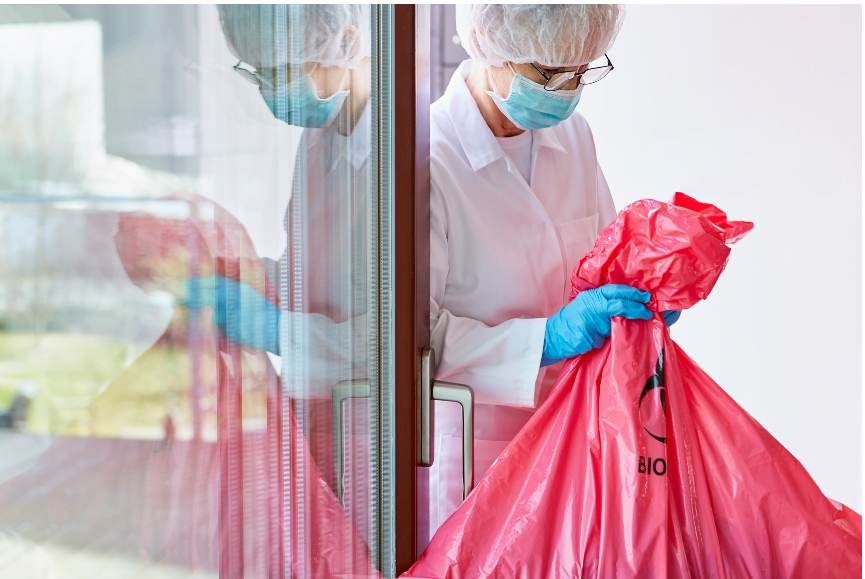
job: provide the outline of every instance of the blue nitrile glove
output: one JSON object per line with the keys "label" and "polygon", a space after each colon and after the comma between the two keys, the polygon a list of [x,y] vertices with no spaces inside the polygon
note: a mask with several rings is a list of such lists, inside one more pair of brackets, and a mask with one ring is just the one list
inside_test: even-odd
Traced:
{"label": "blue nitrile glove", "polygon": [[259,294],[256,290],[247,284],[219,276],[201,276],[183,282],[184,296],[180,303],[189,308],[214,307],[214,321],[228,338],[236,342],[279,354],[279,326],[280,312],[278,307]]}
{"label": "blue nitrile glove", "polygon": [[611,335],[611,316],[622,316],[628,319],[651,319],[653,314],[643,305],[651,299],[651,294],[625,285],[608,284],[592,290],[582,291],[567,305],[547,320],[541,364],[543,366],[580,355],[603,345],[605,338]]}
{"label": "blue nitrile glove", "polygon": [[662,312],[662,315],[664,319],[665,323],[668,328],[678,321],[681,314],[681,310],[671,310]]}

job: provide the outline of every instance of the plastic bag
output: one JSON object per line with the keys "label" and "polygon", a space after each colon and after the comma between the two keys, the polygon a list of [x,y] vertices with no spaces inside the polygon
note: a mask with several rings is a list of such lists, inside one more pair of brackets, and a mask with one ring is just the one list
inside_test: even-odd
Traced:
{"label": "plastic bag", "polygon": [[[407,576],[432,578],[685,577],[861,577],[861,516],[824,496],[797,460],[740,407],[673,342],[659,312],[650,320],[613,320],[612,335],[601,348],[567,362],[549,398],[506,449],[461,507],[440,529]],[[650,310],[686,309],[708,295],[726,264],[730,245],[753,228],[750,222],[730,222],[721,210],[677,193],[669,204],[651,200],[638,201],[622,211],[572,273],[572,298],[580,291],[608,283],[625,283],[653,293]]]}

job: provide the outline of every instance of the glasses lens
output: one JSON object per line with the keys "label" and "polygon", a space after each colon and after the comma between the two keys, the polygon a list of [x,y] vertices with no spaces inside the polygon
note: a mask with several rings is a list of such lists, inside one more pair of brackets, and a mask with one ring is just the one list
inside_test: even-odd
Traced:
{"label": "glasses lens", "polygon": [[564,89],[576,88],[576,86],[568,86],[575,84],[573,81],[576,73],[572,71],[559,73],[553,75],[544,87],[549,91]]}
{"label": "glasses lens", "polygon": [[582,76],[581,79],[581,84],[591,84],[597,82],[606,76],[612,69],[612,67],[604,67],[602,68],[588,69]]}
{"label": "glasses lens", "polygon": [[251,83],[255,85],[260,85],[259,81],[254,72],[245,68],[239,66],[235,66],[234,70],[239,74],[246,80]]}

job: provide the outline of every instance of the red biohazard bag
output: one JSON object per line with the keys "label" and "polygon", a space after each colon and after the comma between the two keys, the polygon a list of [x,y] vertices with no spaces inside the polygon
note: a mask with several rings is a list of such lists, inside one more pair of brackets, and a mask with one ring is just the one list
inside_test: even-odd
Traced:
{"label": "red biohazard bag", "polygon": [[[603,346],[565,364],[551,395],[501,455],[460,508],[443,525],[407,576],[433,578],[685,578],[861,577],[861,515],[825,497],[801,464],[691,360],[671,339],[659,312],[650,320],[613,319],[612,334]],[[571,295],[609,283],[627,284],[652,293],[651,311],[682,310],[707,297],[726,264],[731,245],[753,228],[750,222],[730,222],[718,208],[677,193],[669,204],[647,199],[628,206],[599,236],[593,249],[573,271]]]}

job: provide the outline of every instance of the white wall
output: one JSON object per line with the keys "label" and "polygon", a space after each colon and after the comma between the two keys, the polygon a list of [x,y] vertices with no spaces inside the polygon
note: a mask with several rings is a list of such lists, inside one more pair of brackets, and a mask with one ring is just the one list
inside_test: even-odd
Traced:
{"label": "white wall", "polygon": [[728,267],[709,299],[684,313],[671,335],[740,404],[764,426],[807,468],[825,494],[861,512],[862,256],[862,88],[861,6],[659,6],[629,5],[625,24],[610,55],[616,69],[606,79],[584,91],[579,109],[592,125],[600,162],[619,208],[644,197],[666,200],[677,190],[719,206],[733,218],[753,221],[756,229],[733,249]]}

